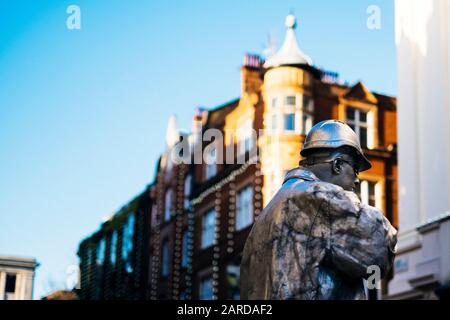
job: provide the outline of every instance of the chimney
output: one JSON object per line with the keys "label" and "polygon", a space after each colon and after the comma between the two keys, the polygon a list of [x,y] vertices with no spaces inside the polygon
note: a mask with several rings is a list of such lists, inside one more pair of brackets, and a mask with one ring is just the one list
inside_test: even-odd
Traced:
{"label": "chimney", "polygon": [[259,92],[261,88],[262,82],[262,78],[261,74],[264,61],[259,55],[246,53],[243,60],[243,64],[241,68],[241,94],[246,93],[244,92],[251,93]]}
{"label": "chimney", "polygon": [[193,147],[200,142],[201,142],[202,136],[202,130],[203,124],[206,119],[206,115],[207,113],[205,109],[201,108],[197,108],[195,115],[193,116],[192,123],[191,138],[190,143],[191,147]]}

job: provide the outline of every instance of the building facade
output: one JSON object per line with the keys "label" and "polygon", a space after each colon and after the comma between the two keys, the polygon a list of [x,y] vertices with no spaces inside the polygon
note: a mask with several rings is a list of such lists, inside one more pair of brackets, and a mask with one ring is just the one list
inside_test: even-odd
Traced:
{"label": "building facade", "polygon": [[148,233],[149,229],[148,220],[151,208],[149,189],[145,191],[127,204],[107,221],[102,224],[100,229],[85,239],[80,243],[78,252],[80,273],[79,285],[77,289],[78,297],[83,300],[125,299],[130,300],[147,298],[147,290],[148,248]]}
{"label": "building facade", "polygon": [[35,270],[38,264],[35,258],[27,258],[8,256],[0,256],[0,300],[29,300],[33,299],[33,290]]}

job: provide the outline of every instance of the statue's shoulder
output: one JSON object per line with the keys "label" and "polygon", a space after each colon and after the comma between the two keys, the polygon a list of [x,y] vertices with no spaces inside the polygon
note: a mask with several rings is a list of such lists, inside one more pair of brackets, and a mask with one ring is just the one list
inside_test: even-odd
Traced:
{"label": "statue's shoulder", "polygon": [[315,180],[311,181],[309,180],[297,179],[298,180],[291,181],[291,185],[286,185],[286,191],[290,191],[294,197],[304,196],[305,197],[319,197],[321,198],[325,196],[328,197],[333,197],[337,194],[343,193],[345,191],[341,187],[330,183],[319,180]]}
{"label": "statue's shoulder", "polygon": [[303,193],[306,194],[329,193],[331,194],[335,193],[339,193],[344,191],[340,186],[320,180],[316,175],[306,168],[302,167],[298,167],[293,169],[292,169],[287,173],[283,183],[282,190],[284,192],[292,192],[298,195]]}

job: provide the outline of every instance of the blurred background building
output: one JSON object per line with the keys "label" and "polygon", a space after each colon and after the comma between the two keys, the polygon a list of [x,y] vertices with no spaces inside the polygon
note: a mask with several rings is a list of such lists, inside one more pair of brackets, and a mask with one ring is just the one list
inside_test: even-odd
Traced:
{"label": "blurred background building", "polygon": [[[281,185],[286,171],[298,166],[302,143],[307,132],[316,123],[329,118],[344,120],[355,130],[373,167],[360,175],[361,183],[358,192],[363,202],[380,208],[394,225],[398,227],[397,208],[397,143],[396,98],[370,91],[361,81],[352,85],[341,84],[336,73],[316,68],[311,59],[300,49],[295,35],[296,19],[290,14],[286,19],[286,35],[282,47],[265,61],[258,55],[246,54],[241,68],[241,97],[210,110],[198,109],[193,118],[191,133],[178,131],[175,117],[170,118],[167,131],[166,148],[157,165],[155,179],[144,192],[102,226],[100,230],[82,242],[79,251],[81,275],[80,299],[144,298],[157,299],[239,299],[239,269],[242,250],[253,222]],[[177,156],[189,160],[184,163],[175,160]],[[204,154],[206,161],[197,162]]]}
{"label": "blurred background building", "polygon": [[150,197],[148,188],[127,204],[118,212],[104,222],[99,230],[81,242],[78,252],[80,263],[80,288],[77,292],[80,299],[145,299],[147,290],[148,248],[147,234],[149,229],[148,219],[150,215],[149,206]]}
{"label": "blurred background building", "polygon": [[396,0],[395,7],[398,78],[398,99],[399,179],[399,248],[395,263],[395,275],[389,286],[389,297],[393,299],[424,299],[449,298],[450,292],[450,135],[449,127],[450,111],[450,2],[446,0]]}
{"label": "blurred background building", "polygon": [[35,270],[38,265],[36,259],[10,256],[0,256],[0,300],[31,300],[33,296],[33,289]]}

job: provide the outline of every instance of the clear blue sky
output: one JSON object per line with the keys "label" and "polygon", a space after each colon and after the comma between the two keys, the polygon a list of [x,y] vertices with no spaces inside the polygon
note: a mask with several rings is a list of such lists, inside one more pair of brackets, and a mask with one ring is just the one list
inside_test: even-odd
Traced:
{"label": "clear blue sky", "polygon": [[[327,1],[323,0],[271,1],[177,1],[9,0],[0,0],[0,255],[19,255],[36,257],[40,263],[35,284],[35,299],[52,290],[64,287],[67,266],[77,263],[76,251],[79,241],[98,228],[103,217],[111,214],[142,190],[152,180],[157,157],[164,148],[166,124],[170,114],[177,114],[180,127],[188,129],[196,106],[214,107],[238,96],[240,88],[239,68],[244,52],[262,53],[269,32],[275,35],[280,45],[284,36],[284,18],[292,10],[299,20],[297,34],[300,46],[314,61],[316,65],[339,72],[342,79],[352,83],[361,79],[373,91],[396,95],[396,74],[393,17],[393,4],[392,0]],[[75,3],[81,7],[81,30],[67,30],[66,25],[66,7]],[[374,31],[366,28],[367,8],[371,3],[381,7],[381,30]]]}

